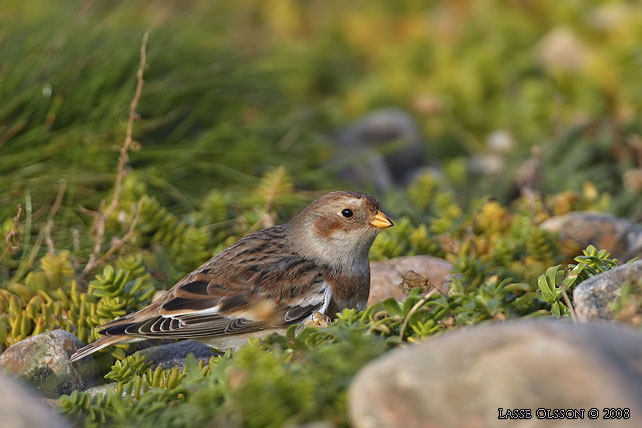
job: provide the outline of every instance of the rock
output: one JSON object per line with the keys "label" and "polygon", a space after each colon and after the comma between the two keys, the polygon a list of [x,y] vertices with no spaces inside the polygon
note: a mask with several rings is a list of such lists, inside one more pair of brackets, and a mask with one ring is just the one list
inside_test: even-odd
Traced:
{"label": "rock", "polygon": [[576,253],[584,249],[590,244],[594,245],[597,249],[605,249],[623,262],[637,256],[642,256],[642,226],[606,213],[590,212],[583,212],[579,211],[551,218],[543,222],[540,227],[550,232],[557,232],[564,247],[575,248]]}
{"label": "rock", "polygon": [[[83,392],[93,397],[100,395],[103,395],[109,392],[116,392],[118,388],[118,382],[113,382],[111,383],[95,386],[84,391]],[[123,388],[121,395],[123,397],[134,397],[136,392],[132,390],[128,391],[127,388]],[[147,391],[161,391],[161,388],[152,387]]]}
{"label": "rock", "polygon": [[335,137],[340,149],[340,161],[342,165],[349,165],[342,172],[345,178],[356,184],[363,186],[374,185],[379,192],[390,188],[396,184],[404,184],[408,182],[408,174],[422,165],[423,145],[420,129],[414,119],[405,111],[394,108],[384,108],[372,112],[338,132]]}
{"label": "rock", "polygon": [[[573,324],[566,321],[549,319],[490,324],[450,332],[421,344],[396,350],[370,363],[358,373],[349,389],[349,412],[352,424],[355,428],[388,427],[463,427],[506,426],[517,427],[550,426],[561,427],[642,426],[642,332],[622,325],[601,323]],[[584,419],[580,421],[563,419],[538,421],[541,409],[584,409]],[[529,409],[532,419],[498,420],[499,408],[506,409]],[[628,409],[629,419],[604,420],[604,408]],[[595,420],[588,418],[588,411],[594,408],[600,413]]]}
{"label": "rock", "polygon": [[368,306],[386,299],[392,297],[398,300],[405,300],[406,294],[400,285],[402,284],[404,275],[410,271],[414,271],[420,275],[429,279],[433,286],[437,287],[442,293],[448,293],[448,278],[453,267],[451,263],[445,260],[430,256],[420,255],[418,256],[399,257],[384,261],[371,263],[371,281],[370,296],[368,302]]}
{"label": "rock", "polygon": [[207,362],[213,356],[219,355],[212,348],[194,340],[184,340],[178,342],[150,347],[139,351],[139,354],[146,356],[146,360],[152,363],[152,368],[159,366],[166,369],[176,366],[183,367],[188,353],[193,353],[197,360],[203,360]]}
{"label": "rock", "polygon": [[[117,382],[112,382],[106,384],[94,386],[85,390],[83,392],[92,396],[101,395],[102,395],[108,392],[116,391],[117,389]],[[124,393],[123,396],[125,395]]]}
{"label": "rock", "polygon": [[562,27],[552,29],[538,44],[537,49],[537,57],[541,65],[546,69],[550,71],[579,72],[583,71],[587,66],[590,60],[591,52],[589,48],[571,29]]}
{"label": "rock", "polygon": [[496,177],[505,170],[505,162],[503,157],[496,153],[491,153],[474,156],[468,160],[468,168],[471,173]]}
{"label": "rock", "polygon": [[11,346],[0,355],[0,368],[15,375],[38,390],[44,397],[55,398],[63,394],[68,394],[75,390],[82,390],[93,385],[96,380],[94,361],[92,357],[88,357],[76,363],[69,363],[69,356],[77,349],[84,344],[72,333],[62,330],[54,330],[25,339]]}
{"label": "rock", "polygon": [[41,398],[40,401],[48,407],[52,409],[56,410],[60,408],[60,404],[58,399],[48,398]]}
{"label": "rock", "polygon": [[582,282],[575,287],[573,294],[573,299],[575,310],[579,320],[583,321],[598,320],[602,319],[609,320],[613,319],[615,315],[611,308],[612,303],[618,299],[620,295],[620,289],[626,283],[637,283],[642,285],[642,261],[629,263],[592,277]]}
{"label": "rock", "polygon": [[513,150],[515,146],[515,140],[511,132],[507,130],[500,129],[492,132],[486,138],[486,145],[492,152],[497,153],[507,153]]}
{"label": "rock", "polygon": [[6,376],[0,375],[0,411],[1,419],[0,426],[8,428],[62,428],[71,426],[66,421],[53,410],[46,405],[40,402],[40,398],[16,381],[10,380]]}

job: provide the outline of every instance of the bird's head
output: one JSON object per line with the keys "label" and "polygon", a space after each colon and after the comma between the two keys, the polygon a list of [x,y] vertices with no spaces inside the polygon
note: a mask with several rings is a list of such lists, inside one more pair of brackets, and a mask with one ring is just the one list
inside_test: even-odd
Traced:
{"label": "bird's head", "polygon": [[334,266],[345,265],[363,265],[368,263],[368,252],[376,236],[381,229],[393,226],[392,221],[380,210],[378,201],[371,196],[364,193],[352,191],[337,191],[325,195],[314,201],[307,207],[291,222],[289,238],[293,246],[298,252]]}

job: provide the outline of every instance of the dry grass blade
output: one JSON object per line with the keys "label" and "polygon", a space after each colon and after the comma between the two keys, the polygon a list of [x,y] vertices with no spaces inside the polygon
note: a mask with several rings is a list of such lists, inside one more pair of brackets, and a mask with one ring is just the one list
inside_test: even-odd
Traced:
{"label": "dry grass blade", "polygon": [[266,174],[261,183],[258,191],[265,201],[259,220],[249,227],[248,233],[256,231],[262,228],[274,227],[276,214],[271,213],[278,198],[281,195],[289,193],[293,190],[293,184],[286,170],[283,166],[279,167]]}
{"label": "dry grass blade", "polygon": [[1,136],[0,137],[0,147],[1,147],[8,141],[16,135],[26,126],[27,122],[24,118],[12,126]]}
{"label": "dry grass blade", "polygon": [[[129,159],[128,152],[133,142],[132,136],[133,130],[133,125],[136,118],[136,111],[142,92],[144,81],[144,70],[146,63],[146,49],[150,31],[148,29],[143,36],[140,48],[140,60],[138,69],[136,74],[137,82],[135,93],[130,104],[128,121],[125,139],[119,155],[117,171],[112,200],[105,210],[105,200],[102,201],[99,211],[91,214],[94,218],[94,222],[92,227],[94,244],[92,252],[86,265],[81,275],[83,277],[106,259],[107,254],[111,255],[116,250],[106,253],[104,257],[99,257],[104,240],[106,220],[114,211],[118,207],[120,200],[120,196],[125,170],[125,165]],[[133,228],[131,227],[125,236],[133,234]],[[136,222],[132,222],[134,226]]]}
{"label": "dry grass blade", "polygon": [[569,313],[571,318],[574,323],[577,323],[577,315],[575,310],[565,289],[563,287],[562,291],[562,295],[563,299],[569,310]]}
{"label": "dry grass blade", "polygon": [[51,236],[51,230],[53,226],[55,216],[62,202],[67,186],[67,182],[63,181],[60,187],[53,204],[50,210],[49,214],[45,228],[45,238],[48,248],[48,252],[52,255],[55,251],[55,246],[53,240]]}

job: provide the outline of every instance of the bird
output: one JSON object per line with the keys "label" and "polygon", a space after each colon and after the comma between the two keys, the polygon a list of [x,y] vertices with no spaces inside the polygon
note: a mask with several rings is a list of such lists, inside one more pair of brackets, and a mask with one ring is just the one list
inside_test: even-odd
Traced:
{"label": "bird", "polygon": [[381,211],[378,201],[368,194],[355,191],[335,191],[316,199],[288,223],[256,231],[240,239],[185,276],[160,297],[146,307],[100,326],[98,332],[102,337],[75,352],[69,360],[76,361],[110,345],[149,338],[166,339],[196,339],[217,350],[236,349],[251,337],[262,337],[275,332],[283,333],[288,326],[316,319],[320,315],[334,320],[337,313],[347,308],[365,309],[370,289],[369,251],[379,231],[395,224]]}

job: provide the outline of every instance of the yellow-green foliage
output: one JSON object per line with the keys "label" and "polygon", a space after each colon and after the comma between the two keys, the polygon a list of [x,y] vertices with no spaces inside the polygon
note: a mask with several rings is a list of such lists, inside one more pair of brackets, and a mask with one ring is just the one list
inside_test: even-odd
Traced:
{"label": "yellow-green foliage", "polygon": [[294,187],[293,179],[283,166],[281,166],[273,170],[267,172],[259,184],[255,193],[258,202],[268,206],[272,206],[281,203],[284,198],[292,198]]}
{"label": "yellow-green foliage", "polygon": [[105,375],[105,379],[117,382],[117,392],[126,394],[135,398],[139,398],[142,393],[146,392],[152,388],[157,388],[172,389],[178,386],[185,373],[176,367],[169,369],[164,369],[159,365],[153,371],[150,367],[151,363],[147,363],[144,357],[139,355],[139,353],[135,353],[122,360],[116,361],[109,372]]}
{"label": "yellow-green foliage", "polygon": [[30,336],[58,328],[73,332],[84,342],[97,339],[95,327],[139,308],[150,301],[155,288],[150,281],[150,277],[142,264],[142,257],[130,256],[116,261],[117,269],[107,265],[101,274],[90,282],[88,292],[81,291],[75,278],[76,274],[69,259],[69,252],[63,251],[57,255],[47,254],[41,259],[39,268],[25,277],[24,283],[7,283],[0,291],[0,338],[4,347]]}
{"label": "yellow-green foliage", "polygon": [[371,250],[371,258],[378,259],[402,255],[427,254],[443,257],[455,264],[457,272],[463,275],[471,286],[478,286],[489,275],[499,275],[527,281],[535,286],[535,276],[548,266],[561,260],[558,245],[553,235],[539,228],[537,218],[544,219],[549,218],[543,206],[534,211],[522,211],[523,200],[516,201],[511,209],[495,201],[484,201],[478,204],[478,208],[465,211],[456,203],[451,191],[440,188],[439,180],[430,174],[420,175],[407,189],[407,203],[413,207],[411,215],[396,219],[395,227],[379,235]]}
{"label": "yellow-green foliage", "polygon": [[[561,301],[561,289],[614,266],[608,254],[588,247],[559,287],[557,270],[545,269],[559,257],[555,240],[536,226],[538,211],[526,213],[503,205],[490,201],[467,211],[458,206],[448,191],[438,190],[433,180],[422,178],[408,191],[408,203],[425,207],[399,219],[389,233],[382,233],[372,250],[374,258],[414,254],[435,254],[445,256],[456,264],[448,295],[426,295],[424,289],[414,288],[404,303],[389,299],[362,312],[346,309],[331,326],[322,329],[307,327],[297,335],[293,326],[286,336],[274,336],[262,342],[256,341],[234,353],[211,359],[207,365],[191,359],[184,369],[153,369],[138,353],[125,358],[125,345],[114,347],[109,352],[118,359],[104,377],[116,383],[115,391],[93,397],[79,391],[61,399],[61,409],[83,426],[189,426],[214,422],[223,425],[233,423],[254,427],[302,423],[317,420],[329,420],[341,427],[347,424],[346,387],[351,377],[363,364],[402,342],[415,342],[463,325],[528,316],[569,316],[566,305]],[[149,257],[158,251],[167,255],[169,262],[179,264],[176,248],[188,248],[193,237],[186,230],[205,231],[173,215],[146,196],[141,203],[140,240],[124,248],[132,255],[119,257],[92,276],[86,293],[80,289],[69,251],[45,255],[21,283],[8,281],[0,290],[0,334],[4,347],[31,335],[54,328],[70,330],[85,342],[96,339],[96,326],[147,305],[156,289],[169,285],[166,277],[151,274],[162,271],[162,258]],[[254,208],[246,203],[237,205],[241,213],[257,213],[257,221],[270,210],[292,197],[293,189],[287,189],[273,199],[264,189]],[[255,225],[245,221],[236,221],[231,236]],[[222,197],[214,196],[211,203],[222,208]],[[424,186],[429,197],[420,198]],[[546,270],[545,282],[537,276]],[[435,223],[443,230],[437,235]]]}
{"label": "yellow-green foliage", "polygon": [[369,256],[374,260],[378,260],[406,255],[426,254],[435,255],[439,255],[443,254],[439,244],[429,233],[426,225],[413,226],[409,218],[405,217],[395,221],[394,229],[390,229],[390,233],[381,233],[373,245]]}
{"label": "yellow-green foliage", "polygon": [[199,212],[200,216],[200,221],[205,224],[213,224],[222,222],[228,219],[228,215],[229,205],[226,199],[231,199],[231,195],[226,195],[222,192],[218,190],[212,190],[204,199]]}
{"label": "yellow-green foliage", "polygon": [[154,199],[144,196],[140,202],[140,217],[137,229],[141,239],[141,246],[160,245],[168,254],[178,269],[186,273],[196,267],[212,255],[208,250],[210,240],[206,230],[193,226],[171,214]]}
{"label": "yellow-green foliage", "polygon": [[[61,407],[69,416],[84,422],[86,427],[94,427],[107,422],[113,423],[116,415],[127,413],[126,406],[132,406],[126,401],[133,400],[139,400],[143,394],[154,389],[168,391],[173,398],[185,398],[172,391],[180,387],[180,382],[186,375],[185,370],[174,367],[170,369],[164,369],[159,366],[153,370],[144,358],[135,353],[122,360],[116,361],[109,372],[105,376],[105,378],[116,382],[115,390],[100,394],[93,395],[77,391],[68,396],[63,396],[60,401]],[[203,367],[202,361],[199,366],[204,374],[208,372],[209,366]]]}
{"label": "yellow-green foliage", "polygon": [[[557,267],[546,269],[561,258],[554,237],[538,228],[537,221],[547,217],[545,204],[536,202],[535,210],[525,210],[523,199],[507,207],[495,201],[484,201],[464,210],[450,191],[444,188],[434,176],[420,176],[405,193],[399,193],[409,213],[395,220],[396,226],[380,234],[371,251],[372,259],[419,254],[443,256],[456,266],[447,297],[437,293],[427,296],[424,289],[414,289],[404,303],[389,299],[362,312],[345,310],[331,326],[321,329],[308,327],[296,336],[292,327],[286,336],[275,336],[202,364],[191,360],[184,369],[154,369],[137,353],[126,358],[126,344],[113,347],[99,359],[102,364],[115,362],[105,374],[106,381],[116,381],[116,390],[95,397],[78,391],[60,400],[62,410],[81,425],[92,427],[101,425],[167,427],[214,423],[224,425],[232,423],[253,427],[302,423],[317,420],[328,420],[341,427],[347,423],[346,387],[353,374],[366,362],[403,342],[416,342],[456,327],[492,320],[502,320],[528,316],[570,316],[561,293],[588,276],[615,266],[608,254],[588,247],[563,281]],[[136,209],[140,209],[135,239],[121,248],[123,254],[88,277],[86,292],[79,284],[77,263],[68,250],[45,254],[21,281],[6,281],[0,289],[0,338],[4,347],[35,334],[57,328],[69,330],[85,342],[97,339],[97,326],[147,305],[155,291],[173,284],[167,266],[186,269],[208,257],[210,244],[220,248],[246,233],[273,220],[284,206],[294,205],[300,198],[283,169],[266,173],[257,192],[240,201],[229,202],[223,193],[213,191],[200,210],[185,218],[172,214],[147,194],[125,211],[125,218],[133,218]],[[123,231],[119,222],[109,222],[107,232],[115,236]]]}

